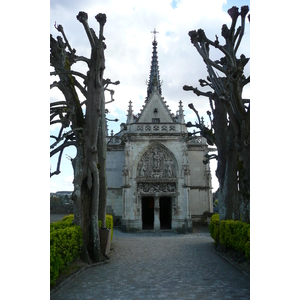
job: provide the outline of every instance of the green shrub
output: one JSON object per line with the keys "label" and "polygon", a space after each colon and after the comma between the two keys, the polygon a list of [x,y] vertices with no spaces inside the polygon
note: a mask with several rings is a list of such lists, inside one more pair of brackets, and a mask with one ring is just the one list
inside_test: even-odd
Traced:
{"label": "green shrub", "polygon": [[215,241],[215,244],[217,244],[219,240],[219,214],[214,214],[213,216],[212,214],[211,221],[209,227],[210,232],[211,236]]}
{"label": "green shrub", "polygon": [[[71,215],[64,216],[62,220],[57,222],[51,223],[50,228],[51,231],[51,227],[56,229],[60,228],[64,228],[69,226],[73,224],[72,223],[74,219],[74,214],[69,214]],[[111,241],[113,237],[113,216],[108,214],[106,214],[106,228],[112,229],[111,230]],[[99,220],[98,223],[99,228],[101,228],[101,220]]]}
{"label": "green shrub", "polygon": [[70,263],[74,260],[79,257],[82,243],[82,232],[80,226],[73,225],[65,226],[59,226],[65,222],[54,222],[59,224],[58,225],[50,227],[50,285],[54,285],[59,274],[68,267]]}
{"label": "green shrub", "polygon": [[[112,229],[111,230],[111,241],[113,237],[113,216],[111,215],[106,214],[106,228]],[[99,228],[101,228],[102,224],[101,220],[98,221]]]}
{"label": "green shrub", "polygon": [[249,240],[248,235],[248,231],[250,227],[250,224],[246,223],[247,222],[228,220],[224,220],[220,222],[220,240],[221,244],[227,248],[236,250],[245,254],[245,245]]}
{"label": "green shrub", "polygon": [[[70,264],[73,260],[77,259],[80,255],[80,251],[82,244],[82,232],[81,227],[76,225],[72,224],[74,219],[74,214],[69,214],[71,215],[66,216],[60,221],[50,223],[50,284],[52,287],[55,283],[58,277]],[[111,241],[113,236],[113,215],[106,215],[106,227],[111,229]],[[101,221],[98,221],[99,228],[101,228]]]}
{"label": "green shrub", "polygon": [[66,222],[70,224],[71,225],[74,219],[74,214],[70,214],[68,215],[63,217],[62,222]]}
{"label": "green shrub", "polygon": [[241,221],[227,220],[223,220],[219,222],[219,214],[214,214],[211,219],[210,228],[210,232],[211,236],[215,241],[216,245],[219,241],[224,247],[238,251],[244,254],[248,259],[250,256],[250,224]]}

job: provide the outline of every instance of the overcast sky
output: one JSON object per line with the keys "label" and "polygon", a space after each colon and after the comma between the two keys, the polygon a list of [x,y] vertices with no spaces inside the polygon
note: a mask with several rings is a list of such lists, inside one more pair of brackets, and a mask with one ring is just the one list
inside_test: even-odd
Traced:
{"label": "overcast sky", "polygon": [[[158,55],[160,78],[163,82],[162,87],[162,94],[171,110],[175,115],[180,99],[183,103],[186,122],[194,122],[197,116],[186,106],[192,102],[208,125],[208,119],[206,113],[209,107],[207,98],[196,97],[192,92],[185,92],[182,88],[184,84],[198,86],[198,80],[207,76],[206,68],[202,59],[190,41],[188,34],[190,30],[204,29],[208,38],[214,40],[217,33],[220,43],[223,44],[224,40],[221,35],[221,26],[226,23],[229,27],[231,20],[226,11],[233,6],[250,5],[249,1],[236,1],[216,0],[208,1],[162,0],[142,1],[138,0],[84,1],[64,1],[50,0],[50,32],[55,38],[59,34],[54,27],[55,22],[62,25],[72,48],[76,49],[78,55],[90,56],[90,48],[88,40],[82,25],[76,18],[79,11],[84,11],[88,13],[90,26],[98,33],[99,27],[94,17],[97,13],[104,13],[108,16],[104,31],[107,47],[105,51],[106,63],[105,78],[109,78],[114,81],[118,80],[122,83],[114,88],[115,92],[114,98],[116,102],[106,105],[109,112],[108,118],[119,118],[119,123],[108,123],[109,130],[119,131],[120,123],[125,122],[129,100],[131,100],[135,114],[139,112],[144,102],[147,90],[146,82],[149,78],[152,51],[153,29],[157,29]],[[73,173],[71,164],[66,155],[74,157],[77,152],[71,150],[64,152],[60,175],[53,176],[50,180],[50,191],[72,190]],[[245,35],[238,56],[242,53],[250,58],[250,24],[246,22]],[[213,192],[218,188],[218,182],[215,176],[216,163],[214,160],[211,164],[211,170],[213,177]],[[52,89],[50,96],[50,101],[62,100],[63,96],[58,90]],[[244,98],[250,98],[250,85],[244,91]],[[73,68],[82,72],[87,72],[83,64]],[[56,168],[55,159],[51,159],[51,171]],[[246,76],[250,75],[250,66],[247,66],[245,72]],[[215,60],[221,57],[216,51]],[[51,134],[58,129],[54,127]],[[50,81],[54,80],[53,76]]]}

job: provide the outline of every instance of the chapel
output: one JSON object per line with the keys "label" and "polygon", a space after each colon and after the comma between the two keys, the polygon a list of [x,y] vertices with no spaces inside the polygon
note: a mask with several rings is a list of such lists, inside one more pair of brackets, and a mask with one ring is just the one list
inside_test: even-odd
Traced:
{"label": "chapel", "polygon": [[182,102],[180,101],[176,114],[171,113],[166,101],[163,97],[159,72],[157,42],[154,29],[153,47],[149,79],[147,83],[147,95],[140,113],[134,115],[131,100],[129,103],[126,123],[121,123],[121,131],[116,135],[107,136],[107,144],[108,148],[106,160],[107,182],[107,212],[113,215],[115,221],[119,219],[123,231],[132,232],[147,230],[171,230],[177,232],[190,232],[194,222],[202,222],[207,214],[213,211],[211,178],[210,165],[202,163],[209,151],[205,137],[198,136],[189,137],[185,122]]}

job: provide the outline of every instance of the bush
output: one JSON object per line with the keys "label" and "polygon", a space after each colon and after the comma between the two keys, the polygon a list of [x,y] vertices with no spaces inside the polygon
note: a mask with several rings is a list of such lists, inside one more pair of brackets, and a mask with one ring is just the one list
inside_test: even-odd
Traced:
{"label": "bush", "polygon": [[[64,228],[72,225],[72,223],[74,219],[74,214],[71,214],[66,216],[60,221],[52,223],[51,224],[52,227],[57,229],[58,228]],[[106,214],[106,228],[112,229],[111,230],[111,241],[113,237],[113,216],[108,214]],[[99,228],[101,228],[102,222],[101,224],[101,220],[99,220],[98,223]]]}
{"label": "bush", "polygon": [[69,214],[71,215],[64,216],[62,220],[62,222],[66,222],[70,224],[72,224],[72,223],[74,219],[74,214]]}
{"label": "bush", "polygon": [[72,261],[79,257],[82,244],[82,232],[80,226],[71,225],[65,226],[64,222],[60,221],[56,224],[52,223],[50,227],[50,284],[51,286],[55,284],[57,278],[61,272],[67,268]]}
{"label": "bush", "polygon": [[212,214],[211,221],[209,227],[210,232],[211,236],[215,241],[215,244],[217,244],[219,240],[219,214],[214,214],[213,216]]}
{"label": "bush", "polygon": [[216,214],[212,216],[210,226],[210,233],[216,244],[220,241],[220,242],[224,247],[238,251],[244,254],[246,258],[250,258],[250,224],[241,221],[227,220],[223,220],[219,223],[219,215]]}
{"label": "bush", "polygon": [[[50,223],[50,285],[52,286],[55,284],[56,280],[61,273],[69,266],[71,262],[77,259],[80,255],[80,251],[82,244],[82,232],[81,227],[73,224],[74,214],[69,214],[71,215],[66,216],[60,221]],[[113,236],[113,215],[106,215],[106,227],[111,229],[111,241]],[[99,227],[101,229],[101,221],[98,221]]]}

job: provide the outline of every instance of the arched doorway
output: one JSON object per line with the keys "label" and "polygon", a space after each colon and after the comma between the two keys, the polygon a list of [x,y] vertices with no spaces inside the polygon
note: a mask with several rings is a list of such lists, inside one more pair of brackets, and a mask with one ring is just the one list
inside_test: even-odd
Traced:
{"label": "arched doorway", "polygon": [[141,215],[142,227],[145,230],[149,230],[172,229],[173,205],[176,206],[177,202],[178,169],[177,162],[172,152],[163,145],[159,143],[153,143],[143,154],[140,158],[137,164],[136,174],[137,192],[137,207],[140,207],[142,211]]}

